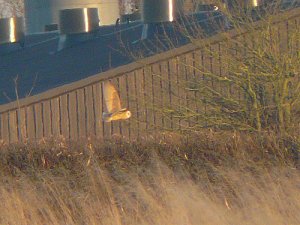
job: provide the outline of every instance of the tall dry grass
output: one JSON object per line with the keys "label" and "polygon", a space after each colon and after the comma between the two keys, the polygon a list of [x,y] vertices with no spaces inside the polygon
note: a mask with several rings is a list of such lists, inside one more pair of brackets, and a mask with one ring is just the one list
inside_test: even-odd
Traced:
{"label": "tall dry grass", "polygon": [[0,152],[1,181],[0,188],[0,224],[121,224],[159,224],[163,225],[220,224],[300,224],[300,218],[300,185],[300,176],[296,166],[291,146],[300,148],[297,142],[292,145],[271,134],[265,134],[261,137],[249,134],[226,132],[218,133],[210,131],[187,137],[166,137],[158,142],[149,140],[137,143],[128,143],[118,140],[103,145],[95,141],[85,144],[68,143],[61,141],[13,146],[3,146]]}

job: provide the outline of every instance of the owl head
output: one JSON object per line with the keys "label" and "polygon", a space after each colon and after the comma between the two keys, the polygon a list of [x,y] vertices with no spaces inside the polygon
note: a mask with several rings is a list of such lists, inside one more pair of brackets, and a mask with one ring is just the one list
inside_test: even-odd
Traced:
{"label": "owl head", "polygon": [[125,115],[126,119],[130,118],[132,115],[132,114],[128,109],[125,113]]}

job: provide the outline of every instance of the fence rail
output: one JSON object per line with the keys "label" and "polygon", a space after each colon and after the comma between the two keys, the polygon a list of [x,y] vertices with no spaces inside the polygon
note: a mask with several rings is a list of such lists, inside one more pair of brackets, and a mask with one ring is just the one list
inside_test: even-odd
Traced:
{"label": "fence rail", "polygon": [[[43,138],[59,137],[63,136],[68,139],[75,140],[89,137],[104,138],[110,138],[114,135],[119,135],[130,139],[134,139],[154,131],[158,128],[177,129],[193,125],[198,118],[193,117],[188,120],[183,120],[179,117],[172,116],[171,111],[178,109],[200,113],[209,111],[201,99],[200,93],[192,91],[193,81],[201,80],[201,82],[206,82],[211,88],[238,96],[230,85],[226,86],[211,79],[203,79],[206,70],[221,77],[228,77],[228,68],[224,67],[228,51],[236,51],[237,55],[242,54],[239,49],[233,48],[233,39],[242,41],[249,31],[245,29],[240,31],[232,30],[226,33],[219,34],[207,39],[198,40],[179,48],[134,62],[88,78],[47,91],[43,93],[0,106],[0,139],[7,143],[13,143],[26,140],[39,140]],[[102,112],[106,109],[103,103],[102,82],[107,79],[111,80],[118,89],[123,106],[129,108],[133,115],[130,120],[107,123],[102,123]],[[286,13],[282,13],[280,17],[273,20],[272,25],[277,31],[276,36],[281,39],[283,50],[288,44],[289,36],[295,32],[299,33],[300,15],[300,9],[295,9]],[[257,22],[255,26],[257,31],[264,28],[264,22]]]}

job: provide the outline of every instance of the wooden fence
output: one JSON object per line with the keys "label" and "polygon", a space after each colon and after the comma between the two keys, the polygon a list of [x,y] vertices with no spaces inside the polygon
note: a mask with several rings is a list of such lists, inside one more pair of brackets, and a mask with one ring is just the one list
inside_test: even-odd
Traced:
{"label": "wooden fence", "polygon": [[[203,79],[206,70],[225,79],[229,76],[225,62],[228,58],[227,51],[235,51],[237,55],[241,54],[242,49],[233,48],[234,43],[230,40],[244,40],[249,31],[245,29],[240,31],[232,30],[224,34],[219,34],[207,39],[195,41],[191,44],[131,63],[91,77],[47,91],[43,93],[0,106],[0,138],[5,143],[13,143],[26,140],[40,140],[44,138],[62,137],[73,140],[85,139],[89,137],[93,138],[108,139],[115,135],[119,135],[130,139],[134,139],[151,133],[157,129],[179,129],[194,125],[197,120],[197,116],[184,121],[175,112],[185,111],[186,115],[190,112],[205,113],[209,111],[203,101],[197,101],[202,98],[200,93],[193,91],[191,80],[195,81],[200,80],[207,83],[211,88],[223,92],[228,92],[232,95],[241,95],[234,91],[230,85],[225,87],[223,83],[219,83],[212,79]],[[102,82],[107,79],[111,80],[119,90],[120,95],[123,106],[129,108],[132,113],[132,118],[128,120],[109,123],[102,123],[102,114],[105,109],[103,102]],[[295,9],[283,14],[272,22],[276,37],[281,39],[283,47],[289,45],[289,35],[299,32],[300,16],[300,9]],[[264,29],[262,21],[255,24],[257,30]],[[186,85],[182,85],[183,79]]]}

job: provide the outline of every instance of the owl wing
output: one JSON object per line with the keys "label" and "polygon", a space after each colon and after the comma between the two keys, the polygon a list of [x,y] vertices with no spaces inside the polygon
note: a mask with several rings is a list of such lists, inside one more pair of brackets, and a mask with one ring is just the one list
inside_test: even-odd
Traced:
{"label": "owl wing", "polygon": [[104,100],[106,107],[108,113],[113,113],[121,110],[121,104],[119,96],[117,91],[113,85],[110,81],[104,81],[103,84],[103,90]]}

